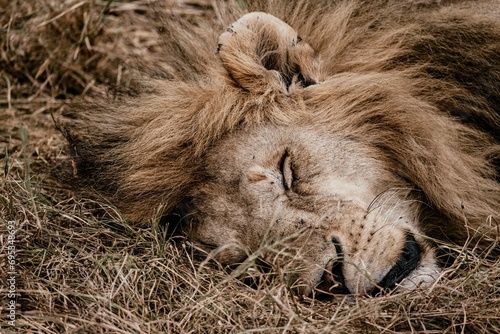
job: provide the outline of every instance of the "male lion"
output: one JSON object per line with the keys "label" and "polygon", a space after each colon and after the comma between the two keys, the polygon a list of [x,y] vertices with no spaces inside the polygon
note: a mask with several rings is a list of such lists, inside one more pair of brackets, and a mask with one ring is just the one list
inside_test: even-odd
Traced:
{"label": "male lion", "polygon": [[442,4],[375,0],[318,1],[280,0],[274,1],[250,1],[244,9],[239,2],[217,1],[215,18],[189,24],[172,14],[166,14],[164,63],[146,74],[139,94],[112,101],[80,103],[65,112],[61,121],[79,177],[111,200],[132,221],[145,222],[163,207],[166,216],[179,215],[182,232],[224,264],[236,264],[258,250],[263,261],[278,268],[287,268],[290,285],[301,295],[317,290],[351,293],[370,293],[399,286],[410,288],[435,281],[439,269],[431,242],[438,240],[459,243],[493,242],[500,209],[499,161],[500,147],[500,1],[447,1]]}

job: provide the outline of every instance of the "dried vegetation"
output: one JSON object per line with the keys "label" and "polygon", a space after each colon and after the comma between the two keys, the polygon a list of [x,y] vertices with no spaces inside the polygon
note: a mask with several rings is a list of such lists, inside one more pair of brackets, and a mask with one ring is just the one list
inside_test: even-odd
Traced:
{"label": "dried vegetation", "polygon": [[[291,295],[278,275],[258,274],[251,259],[232,272],[195,255],[193,247],[186,240],[169,238],[164,228],[153,220],[148,228],[130,227],[106,201],[76,194],[57,182],[58,174],[70,169],[64,141],[53,124],[51,114],[64,106],[74,96],[133,92],[134,67],[138,60],[154,65],[162,48],[150,16],[152,10],[145,1],[42,0],[38,1],[0,0],[0,138],[1,191],[0,196],[0,260],[2,333],[255,333],[500,333],[500,260],[496,257],[468,252],[442,245],[443,253],[451,254],[452,258],[441,278],[432,288],[420,291],[394,293],[381,297],[334,296],[332,300],[301,299]],[[16,221],[17,273],[17,316],[15,328],[7,326],[5,319],[6,228],[10,220]],[[160,6],[167,6],[194,21],[200,15],[213,15],[208,1],[163,1]]]}

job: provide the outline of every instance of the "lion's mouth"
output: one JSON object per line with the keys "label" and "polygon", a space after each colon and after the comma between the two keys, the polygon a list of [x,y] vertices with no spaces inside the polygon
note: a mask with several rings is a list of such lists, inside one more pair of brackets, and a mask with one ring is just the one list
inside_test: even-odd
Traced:
{"label": "lion's mouth", "polygon": [[410,275],[420,264],[421,254],[422,250],[420,245],[415,239],[412,233],[407,233],[405,246],[396,264],[392,268],[384,277],[372,292],[373,295],[378,293],[377,289],[392,289],[404,279]]}
{"label": "lion's mouth", "polygon": [[[369,291],[363,291],[363,292],[374,296],[394,289],[401,282],[413,272],[417,269],[420,264],[422,250],[412,233],[407,233],[404,247],[399,258],[396,263],[382,279],[378,282],[374,282],[373,288]],[[346,284],[347,280],[344,274],[344,263],[342,260],[342,252],[337,248],[338,258],[329,261],[324,270],[321,281],[314,289],[321,295],[328,295],[343,294],[358,293],[361,291],[351,291],[347,286],[356,286],[353,284]]]}

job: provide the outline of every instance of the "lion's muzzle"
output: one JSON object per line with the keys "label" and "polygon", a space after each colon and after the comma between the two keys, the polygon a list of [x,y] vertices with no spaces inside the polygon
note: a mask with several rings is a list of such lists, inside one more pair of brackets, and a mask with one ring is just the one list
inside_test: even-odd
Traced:
{"label": "lion's muzzle", "polygon": [[[396,263],[384,277],[378,282],[373,282],[373,288],[369,291],[363,291],[369,294],[376,295],[381,292],[393,289],[402,281],[407,277],[419,266],[421,257],[421,247],[415,239],[412,233],[408,233],[406,237],[406,242],[399,258]],[[359,293],[358,289],[352,290],[347,286],[355,287],[357,282],[348,280],[346,283],[346,278],[344,274],[344,259],[342,253],[340,244],[336,238],[331,239],[337,250],[337,258],[329,261],[325,269],[321,282],[316,289],[322,292],[334,294],[340,294]]]}

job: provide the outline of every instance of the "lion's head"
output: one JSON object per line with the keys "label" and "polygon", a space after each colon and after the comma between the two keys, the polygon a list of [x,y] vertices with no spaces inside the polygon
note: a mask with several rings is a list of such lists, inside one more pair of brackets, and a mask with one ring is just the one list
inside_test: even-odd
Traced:
{"label": "lion's head", "polygon": [[437,269],[435,258],[419,225],[411,194],[413,189],[390,171],[380,153],[359,141],[325,129],[319,123],[300,126],[280,127],[272,126],[260,127],[232,135],[209,152],[203,173],[205,180],[195,190],[188,206],[192,209],[186,219],[190,224],[189,237],[209,249],[216,249],[213,255],[221,262],[227,264],[237,263],[260,249],[263,259],[270,264],[287,268],[291,285],[306,295],[316,286],[339,292],[363,293],[376,291],[380,288],[391,288],[398,284],[408,287],[424,282],[432,281]]}
{"label": "lion's head", "polygon": [[[244,14],[218,36],[214,29],[177,27],[172,19],[168,53],[171,71],[166,79],[149,79],[148,89],[140,96],[126,98],[120,103],[83,104],[68,111],[62,128],[68,138],[78,174],[111,199],[131,220],[146,221],[160,206],[181,216],[181,231],[223,264],[237,264],[256,251],[270,266],[286,271],[289,282],[298,293],[307,294],[314,290],[351,293],[373,293],[398,286],[409,288],[433,283],[439,271],[432,244],[437,239],[462,243],[485,227],[489,231],[500,211],[500,188],[498,182],[499,131],[500,70],[489,65],[500,60],[500,41],[497,22],[484,16],[470,17],[470,11],[454,8],[407,17],[401,7],[351,1],[319,4],[297,1],[298,10],[286,5],[280,19],[263,11]],[[197,54],[193,48],[212,39],[215,53]],[[301,30],[302,40],[287,22]],[[489,49],[478,49],[478,43],[486,43]],[[272,2],[268,12],[281,6]],[[457,31],[469,33],[455,39]],[[467,58],[472,49],[477,54]]]}

